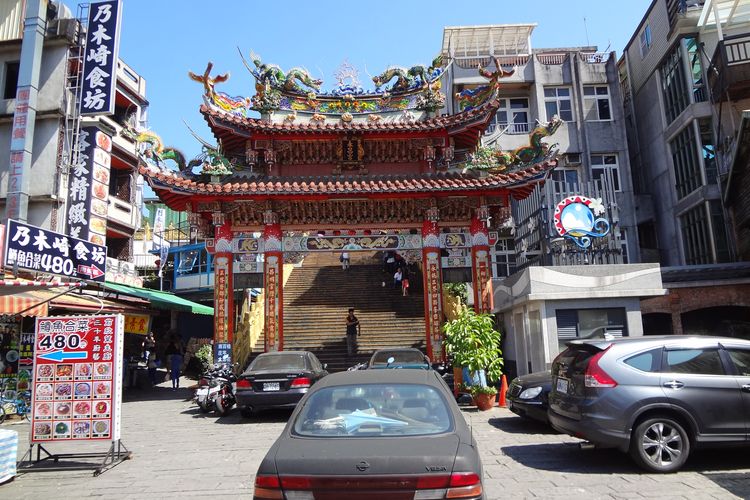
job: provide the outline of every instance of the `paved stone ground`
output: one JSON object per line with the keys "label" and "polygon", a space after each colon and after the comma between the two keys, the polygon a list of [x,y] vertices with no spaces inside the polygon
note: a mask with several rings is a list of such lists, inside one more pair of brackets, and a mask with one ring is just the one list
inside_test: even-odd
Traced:
{"label": "paved stone ground", "polygon": [[[243,419],[237,411],[222,419],[201,414],[190,402],[191,391],[157,387],[152,390],[127,392],[123,409],[123,442],[133,453],[133,458],[95,477],[89,471],[41,472],[20,474],[14,481],[0,486],[0,499],[77,498],[102,497],[107,499],[166,498],[213,495],[229,498],[250,497],[257,465],[285,425],[289,412],[269,413],[252,420]],[[711,499],[750,498],[750,454],[748,450],[699,452],[693,456],[683,471],[670,475],[642,474],[624,454],[609,450],[579,450],[576,439],[554,433],[547,427],[524,421],[507,410],[496,408],[487,412],[464,411],[480,447],[485,470],[485,486],[488,498],[607,498]],[[50,451],[60,453],[93,450],[89,443],[75,443],[76,446],[57,444],[49,446]],[[9,425],[20,433],[20,453],[26,450],[28,427],[24,422]],[[107,446],[97,445],[93,451],[106,451]]]}

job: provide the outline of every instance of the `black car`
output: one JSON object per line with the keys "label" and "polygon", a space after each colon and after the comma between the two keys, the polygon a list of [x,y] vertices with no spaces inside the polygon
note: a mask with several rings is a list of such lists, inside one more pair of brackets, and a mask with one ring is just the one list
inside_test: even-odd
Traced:
{"label": "black car", "polygon": [[476,441],[446,385],[435,370],[396,369],[392,370],[364,370],[331,374],[313,387],[297,406],[283,431],[260,464],[255,480],[254,499],[305,498],[403,498],[442,499],[446,498],[479,499],[483,497],[482,466]]}
{"label": "black car", "polygon": [[549,422],[547,415],[548,403],[548,397],[551,390],[552,379],[550,371],[542,371],[521,376],[513,379],[506,394],[508,404],[508,408],[519,416],[539,421],[545,423]]}
{"label": "black car", "polygon": [[260,354],[237,380],[236,387],[236,400],[244,416],[249,416],[258,411],[273,408],[294,408],[299,401],[308,391],[311,386],[327,375],[326,366],[321,364],[315,355],[306,351],[279,351]]}
{"label": "black car", "polygon": [[414,348],[388,348],[375,351],[371,357],[367,365],[367,369],[409,368],[412,369],[421,369],[430,370],[431,366],[429,358],[418,349]]}

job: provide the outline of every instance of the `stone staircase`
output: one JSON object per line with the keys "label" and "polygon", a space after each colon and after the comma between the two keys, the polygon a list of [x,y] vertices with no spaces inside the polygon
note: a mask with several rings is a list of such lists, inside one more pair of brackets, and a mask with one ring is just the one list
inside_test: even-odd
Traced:
{"label": "stone staircase", "polygon": [[[368,360],[373,351],[380,348],[399,346],[421,348],[424,352],[425,342],[424,309],[421,274],[410,278],[410,296],[403,297],[400,290],[391,289],[392,277],[383,272],[379,254],[360,252],[351,252],[351,268],[344,272],[338,260],[338,254],[328,253],[313,253],[307,256],[302,267],[294,268],[284,289],[284,350],[307,350],[315,353],[322,363],[327,363],[329,372],[341,371],[357,363]],[[358,340],[358,353],[353,357],[347,357],[345,330],[347,310],[353,306],[361,325],[361,334]],[[381,286],[384,280],[387,287]]]}

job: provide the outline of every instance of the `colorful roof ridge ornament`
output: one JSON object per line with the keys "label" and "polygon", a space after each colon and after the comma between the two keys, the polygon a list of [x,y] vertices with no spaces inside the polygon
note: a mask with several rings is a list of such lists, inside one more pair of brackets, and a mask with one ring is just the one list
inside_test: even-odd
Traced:
{"label": "colorful roof ridge ornament", "polygon": [[186,161],[182,152],[176,148],[164,146],[161,137],[154,132],[147,130],[139,130],[131,123],[133,119],[129,118],[126,123],[121,132],[122,136],[128,138],[136,143],[136,153],[140,161],[147,165],[163,170],[167,168],[166,161],[173,161],[181,172],[186,169]]}
{"label": "colorful roof ridge ornament", "polygon": [[486,171],[492,174],[504,172],[511,167],[514,171],[519,167],[535,164],[549,159],[557,153],[557,144],[550,145],[542,142],[543,138],[553,135],[563,122],[556,114],[548,123],[537,126],[529,135],[529,144],[518,148],[512,151],[502,151],[490,146],[478,147],[476,151],[470,155],[470,160],[464,170],[471,170]]}
{"label": "colorful roof ridge ornament", "polygon": [[213,63],[209,60],[206,69],[202,75],[198,75],[192,72],[188,72],[189,77],[193,80],[203,84],[204,88],[204,101],[209,105],[213,105],[225,111],[245,117],[248,109],[251,103],[250,99],[245,97],[232,97],[225,93],[215,91],[215,84],[226,82],[230,76],[229,72],[222,75],[216,75],[214,78],[210,77],[210,73],[213,67]]}
{"label": "colorful roof ridge ornament", "polygon": [[600,238],[606,236],[610,229],[610,223],[600,216],[604,214],[605,209],[600,198],[594,199],[578,195],[574,195],[564,199],[556,205],[553,218],[553,224],[559,235],[573,241],[578,247],[586,249],[591,246],[592,238]]}
{"label": "colorful roof ridge ornament", "polygon": [[495,96],[500,85],[500,79],[512,76],[515,72],[515,68],[508,71],[504,70],[498,58],[492,55],[494,63],[495,71],[491,71],[486,67],[478,66],[478,73],[489,80],[487,85],[465,90],[456,94],[459,110],[464,111],[480,106]]}

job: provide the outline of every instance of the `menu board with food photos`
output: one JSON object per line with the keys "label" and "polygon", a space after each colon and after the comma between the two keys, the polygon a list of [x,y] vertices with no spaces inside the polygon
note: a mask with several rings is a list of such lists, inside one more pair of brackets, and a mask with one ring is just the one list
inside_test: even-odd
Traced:
{"label": "menu board with food photos", "polygon": [[124,322],[122,314],[99,316],[46,317],[37,319],[35,336],[31,442],[42,442],[68,440],[118,440],[120,432],[121,382]]}

